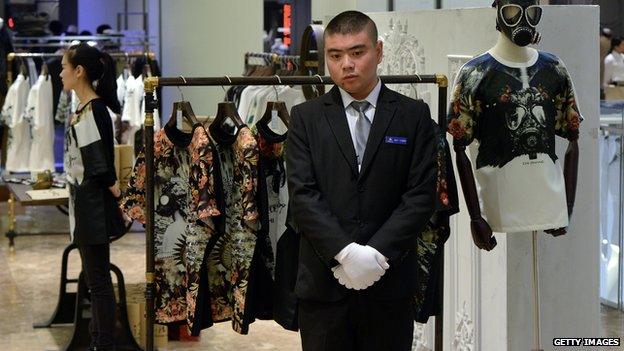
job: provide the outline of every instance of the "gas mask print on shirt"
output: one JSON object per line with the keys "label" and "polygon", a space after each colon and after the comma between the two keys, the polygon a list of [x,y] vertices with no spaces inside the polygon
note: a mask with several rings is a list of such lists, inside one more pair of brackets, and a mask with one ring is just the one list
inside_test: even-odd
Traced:
{"label": "gas mask print on shirt", "polygon": [[542,10],[537,0],[496,0],[493,4],[497,9],[497,28],[515,44],[522,47],[532,44],[538,43],[541,37],[536,28],[540,21],[542,14]]}
{"label": "gas mask print on shirt", "polygon": [[502,95],[507,95],[507,107],[505,113],[506,124],[512,146],[511,151],[511,155],[515,157],[524,154],[529,155],[530,159],[535,159],[537,153],[541,152],[548,151],[548,134],[546,130],[546,117],[544,109],[545,100],[542,94],[535,88],[528,88],[521,90],[512,92],[508,91]]}

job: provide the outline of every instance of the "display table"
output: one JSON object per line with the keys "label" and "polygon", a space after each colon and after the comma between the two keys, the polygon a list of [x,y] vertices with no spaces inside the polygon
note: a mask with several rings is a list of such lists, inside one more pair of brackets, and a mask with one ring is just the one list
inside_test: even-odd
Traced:
{"label": "display table", "polygon": [[9,240],[9,247],[10,251],[14,251],[14,239],[19,235],[61,234],[68,234],[68,231],[55,233],[51,232],[39,233],[17,233],[16,228],[15,201],[19,202],[23,206],[55,206],[62,212],[67,215],[68,196],[59,197],[59,192],[65,189],[53,188],[51,189],[55,194],[49,198],[34,199],[27,193],[33,189],[31,185],[12,183],[5,183],[9,191],[8,210],[8,231],[4,234]]}

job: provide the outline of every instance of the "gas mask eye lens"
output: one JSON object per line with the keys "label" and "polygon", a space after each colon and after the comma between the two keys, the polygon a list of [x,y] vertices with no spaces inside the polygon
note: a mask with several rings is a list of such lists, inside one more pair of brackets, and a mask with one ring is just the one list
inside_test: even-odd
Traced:
{"label": "gas mask eye lens", "polygon": [[537,26],[541,19],[542,13],[542,8],[538,6],[528,6],[525,11],[528,23],[532,26]]}
{"label": "gas mask eye lens", "polygon": [[510,130],[517,130],[525,116],[527,115],[527,111],[524,107],[520,106],[516,106],[514,112],[510,112],[507,116],[507,125]]}
{"label": "gas mask eye lens", "polygon": [[521,6],[512,4],[507,4],[509,5],[504,5],[501,9],[502,18],[507,26],[512,27],[517,25],[521,21],[523,10]]}

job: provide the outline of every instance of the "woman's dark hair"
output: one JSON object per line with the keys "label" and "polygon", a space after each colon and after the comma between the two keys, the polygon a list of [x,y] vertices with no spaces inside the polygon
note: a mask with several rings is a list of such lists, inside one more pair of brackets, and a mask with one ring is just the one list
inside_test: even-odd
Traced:
{"label": "woman's dark hair", "polygon": [[86,75],[90,83],[96,83],[95,92],[113,112],[119,114],[122,110],[116,94],[117,87],[115,73],[115,65],[110,55],[97,49],[85,43],[81,43],[76,45],[71,46],[66,53],[68,62],[74,67],[82,66],[86,72]]}

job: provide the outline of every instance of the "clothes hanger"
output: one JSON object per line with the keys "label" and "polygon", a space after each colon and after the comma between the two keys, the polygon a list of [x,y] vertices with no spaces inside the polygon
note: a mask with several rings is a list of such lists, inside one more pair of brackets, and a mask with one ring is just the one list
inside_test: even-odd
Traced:
{"label": "clothes hanger", "polygon": [[[181,97],[181,101],[174,102],[172,111],[172,115],[166,124],[167,127],[173,128],[177,128],[177,111],[180,111],[181,115],[193,126],[199,124],[196,116],[191,106],[190,102],[184,100],[184,96],[181,89],[178,87]],[[180,76],[185,83],[186,83],[186,79],[182,76]]]}
{"label": "clothes hanger", "polygon": [[[260,123],[265,126],[270,126],[270,122],[272,122],[273,117],[279,117],[288,129],[290,117],[285,104],[283,101],[279,101],[278,91],[276,86],[273,86],[275,90],[276,100],[267,102],[267,107],[261,119],[256,123]],[[277,74],[275,76],[280,84],[282,83],[281,79]]]}
{"label": "clothes hanger", "polygon": [[28,76],[28,69],[26,64],[25,63],[23,58],[20,58],[20,70],[19,68],[20,74],[21,74],[26,77]]}
{"label": "clothes hanger", "polygon": [[[245,125],[239,115],[235,104],[231,101],[227,101],[218,103],[217,109],[217,113],[214,120],[210,125],[209,128],[212,134],[215,135],[230,134],[223,128],[228,120],[232,122],[236,128],[238,130]],[[227,75],[226,77],[230,83],[232,83],[230,78]],[[222,88],[225,93],[225,89],[222,85]]]}
{"label": "clothes hanger", "polygon": [[47,63],[44,61],[41,67],[41,75],[43,75],[47,81],[49,78],[49,69]]}

